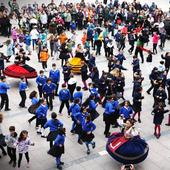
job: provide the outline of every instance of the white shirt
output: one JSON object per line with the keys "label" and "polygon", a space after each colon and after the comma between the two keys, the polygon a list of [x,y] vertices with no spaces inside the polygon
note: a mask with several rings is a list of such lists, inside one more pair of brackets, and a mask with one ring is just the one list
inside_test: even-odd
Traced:
{"label": "white shirt", "polygon": [[37,30],[36,29],[32,29],[30,33],[32,39],[38,39],[39,34]]}
{"label": "white shirt", "polygon": [[68,82],[69,85],[72,85],[78,82],[76,80],[73,76],[73,78],[70,78]]}
{"label": "white shirt", "polygon": [[43,24],[47,24],[47,14],[41,14],[40,17],[41,23]]}
{"label": "white shirt", "polygon": [[33,144],[28,137],[26,140],[23,140],[19,142],[17,142],[18,148],[18,152],[23,154],[27,152],[28,152],[29,148],[30,147],[28,146]]}

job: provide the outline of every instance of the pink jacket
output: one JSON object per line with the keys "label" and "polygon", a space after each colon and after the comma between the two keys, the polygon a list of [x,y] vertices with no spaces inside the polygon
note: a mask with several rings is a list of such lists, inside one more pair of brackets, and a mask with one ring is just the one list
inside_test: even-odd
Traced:
{"label": "pink jacket", "polygon": [[14,28],[11,32],[12,38],[13,40],[17,40],[18,36],[18,34],[16,30]]}
{"label": "pink jacket", "polygon": [[152,40],[153,44],[157,44],[159,40],[159,36],[160,35],[154,34],[152,38]]}

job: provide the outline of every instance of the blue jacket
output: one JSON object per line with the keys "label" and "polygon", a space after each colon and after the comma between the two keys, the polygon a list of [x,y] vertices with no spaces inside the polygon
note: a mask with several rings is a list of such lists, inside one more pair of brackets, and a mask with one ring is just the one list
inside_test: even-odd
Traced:
{"label": "blue jacket", "polygon": [[28,87],[27,83],[25,82],[20,82],[19,85],[19,91],[25,91]]}
{"label": "blue jacket", "polygon": [[42,119],[43,118],[44,120],[47,116],[48,107],[46,104],[45,106],[41,104],[38,108],[37,107],[36,114],[37,118],[41,118]]}
{"label": "blue jacket", "polygon": [[65,135],[58,134],[54,142],[54,144],[55,146],[64,145],[65,139]]}
{"label": "blue jacket", "polygon": [[70,91],[67,89],[61,89],[59,92],[59,97],[60,101],[63,101],[70,100],[71,96]]}
{"label": "blue jacket", "polygon": [[74,99],[79,99],[80,101],[81,102],[82,102],[83,94],[81,91],[78,91],[74,93],[73,98]]}
{"label": "blue jacket", "polygon": [[91,132],[95,130],[96,129],[96,125],[91,121],[90,122],[86,122],[83,126],[83,131],[87,132]]}
{"label": "blue jacket", "polygon": [[11,88],[7,85],[8,84],[4,82],[0,82],[0,94],[6,94],[8,89],[9,89]]}
{"label": "blue jacket", "polygon": [[48,120],[44,126],[44,130],[45,129],[49,127],[50,128],[50,132],[58,130],[58,128],[63,127],[63,123],[57,119],[53,120],[55,119],[51,119],[49,120]]}
{"label": "blue jacket", "polygon": [[129,119],[131,114],[133,113],[133,111],[131,107],[125,108],[125,106],[121,107],[119,114],[124,116],[125,119]]}
{"label": "blue jacket", "polygon": [[42,86],[46,83],[47,77],[44,75],[43,77],[39,76],[36,78],[36,83],[39,85],[37,86]]}
{"label": "blue jacket", "polygon": [[53,83],[57,83],[55,82],[59,83],[60,79],[60,71],[58,70],[50,70],[49,76],[52,80]]}
{"label": "blue jacket", "polygon": [[73,23],[73,21],[70,25],[70,27],[72,30],[76,30],[76,23]]}
{"label": "blue jacket", "polygon": [[133,66],[133,72],[136,72],[139,68],[140,70],[140,66],[139,59],[135,59],[137,60],[133,60],[132,64]]}
{"label": "blue jacket", "polygon": [[75,116],[74,117],[75,120],[80,122],[81,125],[84,125],[85,123],[85,121],[86,117],[90,114],[87,112],[84,114],[81,113],[83,112],[77,112]]}
{"label": "blue jacket", "polygon": [[31,44],[31,36],[30,35],[26,35],[25,38],[25,44],[28,46],[32,45]]}
{"label": "blue jacket", "polygon": [[72,116],[73,116],[77,115],[75,114],[81,111],[81,106],[80,108],[79,104],[72,104],[69,109],[72,114]]}
{"label": "blue jacket", "polygon": [[112,101],[107,101],[105,106],[105,110],[104,114],[106,115],[110,115],[114,113],[115,111],[115,109],[113,105]]}
{"label": "blue jacket", "polygon": [[56,85],[54,83],[46,84],[48,83],[44,84],[42,89],[44,93],[48,94],[52,94],[55,90],[56,89]]}
{"label": "blue jacket", "polygon": [[89,28],[87,30],[87,39],[92,39],[93,37],[93,29]]}
{"label": "blue jacket", "polygon": [[96,110],[97,105],[96,104],[94,100],[90,100],[89,103],[89,110]]}
{"label": "blue jacket", "polygon": [[121,37],[120,33],[116,33],[114,37],[116,42],[120,42]]}
{"label": "blue jacket", "polygon": [[32,104],[33,105],[37,104],[39,101],[39,99],[35,98],[34,96],[31,100]]}
{"label": "blue jacket", "polygon": [[114,100],[112,103],[114,109],[118,109],[119,105],[119,101],[118,100]]}
{"label": "blue jacket", "polygon": [[96,88],[93,88],[89,89],[89,90],[91,94],[92,95],[96,97],[99,97],[98,89]]}
{"label": "blue jacket", "polygon": [[123,60],[126,60],[125,56],[123,54],[119,54],[115,57],[122,63],[123,63]]}

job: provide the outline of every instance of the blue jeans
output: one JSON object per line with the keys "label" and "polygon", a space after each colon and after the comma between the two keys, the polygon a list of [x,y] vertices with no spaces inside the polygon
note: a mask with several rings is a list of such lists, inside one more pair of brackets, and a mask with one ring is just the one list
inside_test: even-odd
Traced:
{"label": "blue jeans", "polygon": [[33,51],[35,48],[36,42],[37,40],[36,39],[32,39],[32,41]]}

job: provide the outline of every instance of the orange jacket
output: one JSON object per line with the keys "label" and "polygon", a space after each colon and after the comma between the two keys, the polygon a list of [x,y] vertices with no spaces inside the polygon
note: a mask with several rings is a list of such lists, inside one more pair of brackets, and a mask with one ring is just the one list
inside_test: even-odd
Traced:
{"label": "orange jacket", "polygon": [[48,60],[49,56],[48,55],[48,51],[41,51],[40,54],[40,61],[42,61],[43,62]]}
{"label": "orange jacket", "polygon": [[87,39],[87,34],[84,34],[81,40],[82,40],[82,44],[84,45]]}
{"label": "orange jacket", "polygon": [[64,42],[65,43],[68,38],[65,34],[63,34],[65,35],[61,34],[58,39],[60,40],[60,41],[61,46]]}

